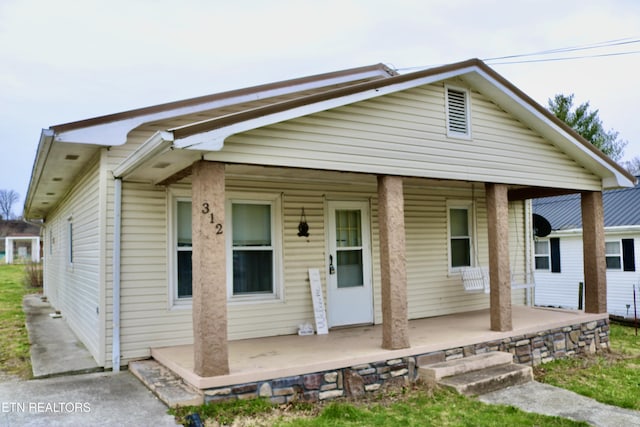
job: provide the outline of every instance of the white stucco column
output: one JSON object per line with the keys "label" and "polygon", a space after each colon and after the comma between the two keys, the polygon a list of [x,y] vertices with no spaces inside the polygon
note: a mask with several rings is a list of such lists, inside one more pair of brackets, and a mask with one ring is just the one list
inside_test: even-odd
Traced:
{"label": "white stucco column", "polygon": [[585,313],[607,313],[606,257],[605,252],[604,219],[602,192],[586,192],[581,194],[581,207],[583,230],[583,250],[585,293]]}
{"label": "white stucco column", "polygon": [[386,349],[398,349],[410,347],[409,338],[407,298],[407,283],[405,237],[403,182],[401,177],[389,176],[378,176],[378,182],[379,226],[382,310],[383,322],[383,332],[382,347]]}
{"label": "white stucco column", "polygon": [[227,326],[226,254],[224,228],[225,218],[225,165],[221,163],[200,161],[193,164],[192,187],[192,291],[194,350],[194,373],[203,377],[229,374]]}

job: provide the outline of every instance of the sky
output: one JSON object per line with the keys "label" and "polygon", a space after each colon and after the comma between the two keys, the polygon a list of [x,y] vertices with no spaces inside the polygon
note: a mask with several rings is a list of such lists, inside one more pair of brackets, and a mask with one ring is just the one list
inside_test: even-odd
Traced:
{"label": "sky", "polygon": [[[21,215],[42,128],[147,106],[261,84],[382,62],[403,72],[475,58],[479,58],[543,106],[556,94],[575,94],[575,104],[589,101],[592,109],[597,109],[605,129],[619,131],[619,138],[628,141],[624,160],[640,156],[640,83],[640,1],[631,0],[261,0],[0,0],[0,189],[14,190],[21,196],[13,214]],[[501,57],[596,45],[603,47],[542,55],[490,60]]]}

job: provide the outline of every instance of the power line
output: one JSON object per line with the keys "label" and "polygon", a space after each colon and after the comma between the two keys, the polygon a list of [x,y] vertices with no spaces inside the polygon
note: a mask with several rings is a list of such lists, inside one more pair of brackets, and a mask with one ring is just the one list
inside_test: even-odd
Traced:
{"label": "power line", "polygon": [[[622,52],[596,53],[588,55],[558,57],[516,60],[512,61],[494,62],[502,60],[551,55],[561,53],[585,51],[595,49],[611,48],[617,46],[630,45],[640,43],[640,38],[628,37],[629,38],[616,39],[588,44],[545,50],[536,52],[510,55],[482,59],[492,65],[518,64],[525,63],[548,62],[604,57],[636,54],[640,53],[640,50],[626,51]],[[431,68],[436,65],[429,66],[419,66],[399,68],[395,71],[408,71]]]}
{"label": "power line", "polygon": [[631,51],[614,53],[600,54],[589,55],[575,56],[566,57],[548,58],[540,59],[522,60],[516,61],[496,62],[492,62],[486,61],[492,65],[518,64],[525,63],[546,62],[561,61],[579,59],[595,58],[599,57],[618,56],[625,55],[636,54],[640,53],[640,49],[636,51]]}
{"label": "power line", "polygon": [[623,39],[618,39],[583,45],[566,47],[523,54],[517,54],[505,56],[489,58],[484,58],[483,61],[488,61],[514,58],[532,56],[548,55],[549,54],[569,52],[603,48],[608,47],[631,44],[640,43],[640,39],[625,38]]}

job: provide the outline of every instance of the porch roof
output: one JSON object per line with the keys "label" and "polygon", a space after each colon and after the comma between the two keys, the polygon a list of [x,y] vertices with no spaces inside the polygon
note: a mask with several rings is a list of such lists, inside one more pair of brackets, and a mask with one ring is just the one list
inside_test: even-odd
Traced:
{"label": "porch roof", "polygon": [[411,348],[397,350],[385,350],[381,348],[382,325],[357,327],[333,330],[326,335],[301,336],[293,335],[229,341],[229,356],[230,374],[212,377],[200,377],[193,372],[194,361],[192,345],[187,345],[151,349],[152,357],[182,377],[185,381],[200,389],[212,388],[337,369],[367,363],[428,353],[523,335],[606,318],[607,314],[586,314],[578,311],[513,306],[513,331],[497,332],[489,330],[489,309],[451,315],[413,320],[409,322]]}
{"label": "porch roof", "polygon": [[[600,178],[604,189],[634,186],[635,178],[579,134],[492,69],[478,58],[406,74],[400,74],[383,79],[366,81],[288,99],[255,108],[248,108],[158,131],[118,167],[114,171],[115,176],[130,179],[162,183],[171,176],[171,172],[186,168],[204,153],[221,150],[227,138],[233,135],[303,116],[416,87],[453,78],[461,79],[542,136]],[[158,164],[172,164],[164,174]]]}

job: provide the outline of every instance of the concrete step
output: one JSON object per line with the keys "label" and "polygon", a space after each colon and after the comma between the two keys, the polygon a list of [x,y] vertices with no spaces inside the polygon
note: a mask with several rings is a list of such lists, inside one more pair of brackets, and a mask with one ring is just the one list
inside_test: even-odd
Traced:
{"label": "concrete step", "polygon": [[509,352],[491,352],[483,353],[467,357],[418,367],[418,377],[424,381],[431,384],[437,383],[443,378],[502,365],[513,364],[513,355]]}
{"label": "concrete step", "polygon": [[438,383],[446,387],[452,388],[464,395],[479,395],[498,390],[515,385],[523,384],[533,380],[532,368],[529,366],[514,364],[506,364],[469,372],[453,376],[443,378]]}
{"label": "concrete step", "polygon": [[204,401],[203,393],[187,384],[179,377],[170,370],[154,360],[150,359],[140,361],[130,362],[128,366],[129,370],[163,402],[168,406],[173,408],[180,406],[201,405]]}

